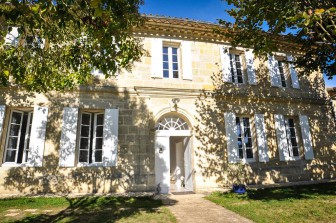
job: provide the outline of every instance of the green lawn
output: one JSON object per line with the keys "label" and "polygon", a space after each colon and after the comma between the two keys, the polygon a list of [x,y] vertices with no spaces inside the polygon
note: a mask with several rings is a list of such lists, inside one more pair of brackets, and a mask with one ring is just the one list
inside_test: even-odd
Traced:
{"label": "green lawn", "polygon": [[207,197],[207,199],[256,222],[336,222],[336,183],[325,183],[327,184],[322,184],[281,188],[250,190],[249,189],[245,195],[239,195],[231,193],[224,193],[216,192]]}
{"label": "green lawn", "polygon": [[130,198],[120,197],[91,197],[71,198],[60,197],[48,198],[41,197],[37,198],[26,198],[4,199],[0,199],[0,222],[55,222],[59,223],[72,222],[157,222],[176,222],[175,218],[167,208],[163,207],[161,200],[154,200],[149,197],[134,197]]}

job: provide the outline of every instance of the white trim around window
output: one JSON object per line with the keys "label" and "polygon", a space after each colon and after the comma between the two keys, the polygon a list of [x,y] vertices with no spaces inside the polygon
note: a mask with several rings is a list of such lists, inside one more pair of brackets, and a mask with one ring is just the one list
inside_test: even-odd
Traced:
{"label": "white trim around window", "polygon": [[178,46],[172,45],[163,44],[162,49],[162,58],[163,74],[163,78],[176,79],[180,79],[181,74],[180,67],[180,49]]}
{"label": "white trim around window", "polygon": [[286,139],[287,137],[288,147],[288,153],[289,159],[295,160],[299,160],[300,158],[300,147],[298,141],[297,130],[297,126],[295,122],[295,119],[290,117],[285,117]]}
{"label": "white trim around window", "polygon": [[236,116],[236,126],[237,132],[238,150],[238,154],[239,160],[245,163],[251,162],[255,162],[255,156],[253,142],[253,136],[251,124],[251,120],[249,117],[245,116]]}
{"label": "white trim around window", "polygon": [[33,115],[33,111],[11,110],[10,113],[10,117],[8,122],[8,126],[5,146],[4,157],[4,161],[3,166],[20,166],[25,165],[28,161],[29,151],[29,145]]}
{"label": "white trim around window", "polygon": [[244,84],[245,82],[244,74],[243,69],[243,65],[241,55],[237,53],[231,53],[230,51],[229,55],[230,61],[230,74],[231,82],[233,83],[240,84]]}
{"label": "white trim around window", "polygon": [[102,166],[103,140],[104,112],[91,113],[87,112],[82,112],[80,120],[80,128],[78,150],[78,166],[86,166],[97,165]]}

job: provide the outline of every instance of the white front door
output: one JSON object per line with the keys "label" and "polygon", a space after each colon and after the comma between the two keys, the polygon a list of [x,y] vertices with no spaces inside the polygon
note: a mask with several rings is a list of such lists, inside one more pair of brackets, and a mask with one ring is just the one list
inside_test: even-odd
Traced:
{"label": "white front door", "polygon": [[188,190],[193,191],[193,175],[192,160],[192,156],[191,141],[191,137],[185,137],[183,141],[185,150],[184,151],[184,161],[185,179],[185,189]]}
{"label": "white front door", "polygon": [[155,143],[155,168],[156,182],[157,192],[165,194],[169,193],[170,185],[170,137],[168,136],[156,136]]}

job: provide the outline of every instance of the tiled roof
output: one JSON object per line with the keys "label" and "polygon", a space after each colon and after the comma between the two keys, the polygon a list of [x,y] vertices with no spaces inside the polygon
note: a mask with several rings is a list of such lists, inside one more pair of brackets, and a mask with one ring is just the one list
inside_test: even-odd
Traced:
{"label": "tiled roof", "polygon": [[[141,36],[158,36],[168,38],[178,38],[211,42],[219,42],[217,43],[230,42],[219,32],[226,32],[233,31],[218,24],[185,18],[169,17],[165,16],[153,15],[149,15],[143,15],[146,21],[143,26],[134,29],[134,34]],[[295,48],[299,51],[298,45],[294,43],[290,43],[284,36],[278,36],[276,41],[282,44],[284,51],[293,51]],[[216,33],[215,30],[221,31]]]}
{"label": "tiled roof", "polygon": [[207,22],[192,20],[193,19],[160,16],[148,15],[144,15],[146,21],[144,25],[135,29],[135,34],[139,33],[139,34],[143,35],[154,36],[161,36],[181,38],[189,38],[197,40],[216,41],[220,41],[224,38],[222,36],[214,32],[215,29],[220,29],[225,30],[220,25]]}

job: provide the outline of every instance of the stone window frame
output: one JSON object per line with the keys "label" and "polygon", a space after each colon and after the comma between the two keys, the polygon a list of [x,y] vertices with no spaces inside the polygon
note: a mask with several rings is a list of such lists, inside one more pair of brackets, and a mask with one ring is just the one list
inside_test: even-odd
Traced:
{"label": "stone window frame", "polygon": [[[290,75],[289,70],[287,59],[285,54],[281,53],[276,53],[274,56],[275,60],[277,61],[277,65],[279,73],[278,73],[280,81],[280,88],[291,88],[292,84]],[[285,84],[287,86],[284,86],[284,82]],[[281,67],[280,65],[281,63]]]}
{"label": "stone window frame", "polygon": [[[243,60],[242,57],[242,56],[244,53],[244,51],[239,50],[231,48],[229,49],[230,67],[230,75],[231,83],[238,84],[245,84],[247,83],[246,73],[245,74],[246,65]],[[242,81],[243,82],[239,82],[238,75],[239,77],[238,73],[237,62],[239,62]],[[238,55],[239,61],[236,60],[236,59]],[[233,57],[235,58],[232,58]]]}
{"label": "stone window frame", "polygon": [[[169,42],[163,41],[162,44],[162,78],[167,79],[176,80],[181,79],[182,74],[181,60],[181,43],[179,42]],[[174,63],[177,63],[178,68],[176,69],[178,76],[176,77],[174,77],[173,71],[174,73],[173,64]],[[164,57],[164,48],[168,48],[168,61],[165,61],[163,55]],[[176,62],[173,61],[173,48],[176,49],[177,53],[176,52],[177,60]],[[164,63],[167,62],[168,62],[168,69],[166,69],[164,67]],[[166,70],[168,70],[168,77],[165,77],[165,74],[164,74]]]}
{"label": "stone window frame", "polygon": [[[103,135],[104,122],[105,114],[104,110],[88,110],[84,109],[79,112],[78,124],[77,137],[77,160],[77,165],[80,166],[103,166],[103,149],[104,133]],[[88,148],[87,161],[80,161],[81,157],[80,156],[80,151],[85,149],[81,149],[82,130],[83,120],[83,114],[91,115],[90,116],[89,134],[88,145],[89,143]],[[95,155],[96,149],[97,151],[96,144],[96,138],[100,138],[102,142],[101,144],[101,148],[97,150],[101,151],[101,161],[96,163],[95,159],[96,159]],[[103,115],[103,124],[99,125],[102,129],[102,136],[96,136],[97,132],[97,116],[99,115]],[[90,156],[91,153],[91,158]]]}
{"label": "stone window frame", "polygon": [[[301,155],[300,152],[300,141],[299,136],[300,130],[300,126],[296,117],[290,116],[284,116],[285,122],[286,136],[288,147],[288,156],[289,156],[291,160],[300,160]],[[296,146],[298,155],[296,157],[294,154],[293,147],[291,139],[294,139],[296,143]],[[289,125],[289,120],[292,120],[293,126],[293,127],[290,127]],[[292,135],[292,133],[290,130],[290,128],[294,129],[294,133],[296,135]]]}
{"label": "stone window frame", "polygon": [[[237,131],[238,151],[238,159],[244,163],[256,162],[256,152],[255,139],[256,139],[253,131],[254,131],[255,128],[253,124],[254,123],[253,118],[248,115],[236,115],[236,123]],[[244,142],[244,138],[246,137],[239,137],[238,125],[237,125],[238,118],[239,120],[239,124],[240,130],[243,129],[245,129],[245,125],[244,124],[243,119],[248,119],[248,122],[250,131],[251,145],[252,146],[248,148],[252,151],[252,158],[247,158],[247,155],[246,150],[248,149],[245,144]],[[240,138],[241,138],[243,143],[242,144],[242,157],[240,156],[239,139]]]}

